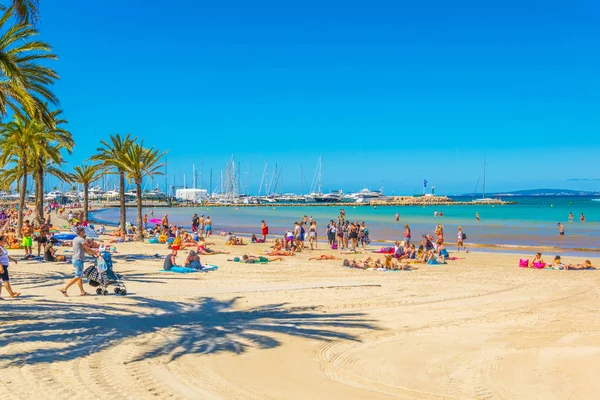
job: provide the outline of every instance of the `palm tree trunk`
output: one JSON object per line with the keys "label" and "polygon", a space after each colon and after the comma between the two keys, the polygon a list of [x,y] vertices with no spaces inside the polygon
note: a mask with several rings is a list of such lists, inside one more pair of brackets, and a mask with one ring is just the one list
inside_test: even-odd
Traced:
{"label": "palm tree trunk", "polygon": [[88,219],[88,196],[89,184],[85,184],[84,182],[84,186],[83,211],[83,218],[86,222]]}
{"label": "palm tree trunk", "polygon": [[44,164],[41,159],[37,161],[37,171],[36,194],[36,214],[39,225],[45,220],[44,215]]}
{"label": "palm tree trunk", "polygon": [[125,194],[125,175],[123,171],[119,170],[120,187],[119,191],[120,197],[120,222],[121,228],[123,232],[125,231],[126,221],[126,217]]}
{"label": "palm tree trunk", "polygon": [[136,181],[137,206],[137,240],[139,241],[143,241],[143,232],[142,211],[142,205],[143,201],[142,196],[142,192],[141,181]]}
{"label": "palm tree trunk", "polygon": [[26,158],[21,161],[24,163],[23,169],[22,184],[20,193],[20,197],[19,206],[17,230],[17,235],[20,236],[23,225],[23,221],[25,205],[26,194],[27,186],[27,162]]}

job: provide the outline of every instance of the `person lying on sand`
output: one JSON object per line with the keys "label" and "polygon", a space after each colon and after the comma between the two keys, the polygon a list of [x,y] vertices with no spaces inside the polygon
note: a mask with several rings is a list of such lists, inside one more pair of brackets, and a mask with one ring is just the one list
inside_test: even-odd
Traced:
{"label": "person lying on sand", "polygon": [[248,255],[244,255],[240,258],[237,257],[232,260],[227,261],[231,261],[247,263],[253,264],[254,263],[264,263],[276,261],[284,261],[283,257],[272,257],[258,256]]}
{"label": "person lying on sand", "polygon": [[591,264],[590,260],[586,260],[583,264],[567,264],[565,270],[587,270],[585,269],[595,270],[596,268]]}
{"label": "person lying on sand", "polygon": [[310,260],[341,260],[341,259],[336,257],[333,255],[322,255],[318,257],[312,257],[308,259]]}
{"label": "person lying on sand", "polygon": [[552,270],[553,269],[560,270],[565,270],[567,269],[565,264],[563,264],[560,256],[558,254],[554,259],[551,265]]}
{"label": "person lying on sand", "polygon": [[296,247],[295,245],[292,245],[290,250],[289,251],[281,249],[282,250],[273,250],[269,252],[265,253],[266,254],[270,256],[293,256],[295,255]]}
{"label": "person lying on sand", "polygon": [[247,243],[244,243],[242,238],[239,238],[234,236],[230,236],[227,242],[226,241],[226,245],[244,245]]}
{"label": "person lying on sand", "polygon": [[403,263],[396,261],[396,259],[391,254],[385,256],[383,267],[386,269],[393,270],[401,270],[414,269],[418,269],[418,267],[412,267],[407,263]]}

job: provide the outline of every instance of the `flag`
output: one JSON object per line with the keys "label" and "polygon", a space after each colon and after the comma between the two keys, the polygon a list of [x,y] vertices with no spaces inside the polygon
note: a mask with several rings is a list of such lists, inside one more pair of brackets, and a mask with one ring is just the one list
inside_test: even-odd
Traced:
{"label": "flag", "polygon": [[424,180],[424,188],[427,187],[427,180]]}

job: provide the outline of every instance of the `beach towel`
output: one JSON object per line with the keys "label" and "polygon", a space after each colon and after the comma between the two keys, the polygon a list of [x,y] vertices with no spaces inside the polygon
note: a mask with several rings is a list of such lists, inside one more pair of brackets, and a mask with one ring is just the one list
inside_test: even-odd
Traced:
{"label": "beach towel", "polygon": [[194,268],[178,267],[172,267],[171,270],[166,270],[162,269],[158,271],[160,272],[164,272],[185,273],[190,273],[203,272],[216,271],[218,268],[218,266],[210,264],[208,264],[203,266],[203,268],[199,270]]}
{"label": "beach towel", "polygon": [[394,247],[383,247],[378,250],[371,251],[374,253],[385,254],[393,254],[395,251]]}

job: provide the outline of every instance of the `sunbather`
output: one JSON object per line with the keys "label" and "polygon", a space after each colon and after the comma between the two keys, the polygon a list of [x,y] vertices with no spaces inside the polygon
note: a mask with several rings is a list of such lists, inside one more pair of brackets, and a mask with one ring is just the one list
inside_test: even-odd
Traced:
{"label": "sunbather", "polygon": [[318,257],[312,257],[308,259],[310,260],[341,260],[341,259],[336,257],[333,255],[322,255]]}

